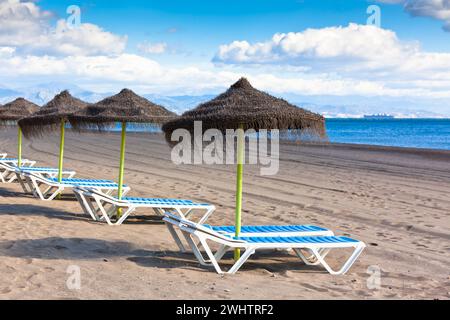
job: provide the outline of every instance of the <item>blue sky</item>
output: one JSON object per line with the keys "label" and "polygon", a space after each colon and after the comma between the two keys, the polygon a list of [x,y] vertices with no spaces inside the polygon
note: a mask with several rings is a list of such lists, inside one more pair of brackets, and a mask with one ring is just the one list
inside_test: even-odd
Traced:
{"label": "blue sky", "polygon": [[[94,91],[111,92],[127,86],[139,92],[167,95],[191,94],[196,95],[220,92],[241,76],[246,76],[259,88],[283,96],[318,102],[328,96],[325,102],[360,103],[363,99],[382,102],[407,105],[412,101],[426,109],[446,113],[450,98],[450,11],[450,0],[282,0],[148,1],[140,0],[118,1],[94,0],[87,1],[43,0],[32,2],[13,0],[0,0],[0,87],[15,88],[33,84],[63,81]],[[377,5],[381,11],[381,27],[367,26],[367,7]],[[71,29],[66,10],[71,4],[81,7],[81,25]]]}
{"label": "blue sky", "polygon": [[442,22],[428,17],[413,17],[405,11],[401,5],[393,5],[364,0],[258,0],[196,1],[174,0],[170,1],[140,0],[118,1],[97,0],[85,1],[61,0],[42,0],[38,2],[41,7],[54,11],[59,18],[67,17],[66,9],[69,5],[76,4],[82,9],[82,21],[96,24],[116,34],[125,34],[129,36],[129,51],[136,51],[137,44],[143,41],[165,41],[198,57],[206,54],[213,55],[220,44],[242,39],[254,41],[263,41],[278,32],[301,31],[308,28],[320,28],[339,25],[346,25],[351,22],[365,24],[368,16],[366,10],[369,5],[378,4],[382,10],[382,27],[395,31],[399,37],[407,41],[419,40],[425,50],[450,51],[450,34],[441,30]]}

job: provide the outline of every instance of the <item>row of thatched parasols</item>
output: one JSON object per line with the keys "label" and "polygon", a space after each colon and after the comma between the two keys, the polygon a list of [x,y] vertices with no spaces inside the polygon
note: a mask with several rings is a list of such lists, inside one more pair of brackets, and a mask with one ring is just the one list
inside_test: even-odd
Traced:
{"label": "row of thatched parasols", "polygon": [[[21,156],[21,136],[23,131],[24,135],[29,138],[42,136],[51,131],[60,130],[60,156],[59,160],[60,180],[63,163],[64,137],[66,123],[70,122],[74,129],[97,129],[101,131],[120,122],[122,127],[119,175],[119,187],[123,186],[123,180],[125,153],[125,142],[127,123],[142,123],[161,124],[167,140],[170,144],[172,132],[180,127],[193,133],[195,121],[202,121],[203,132],[214,127],[225,133],[225,129],[253,129],[257,131],[261,129],[297,130],[298,131],[307,130],[309,134],[314,134],[321,137],[325,136],[324,117],[290,104],[286,101],[272,96],[266,93],[253,88],[246,78],[242,78],[225,92],[208,102],[202,104],[179,117],[162,106],[155,104],[127,89],[123,90],[118,94],[94,104],[88,104],[71,96],[67,91],[62,92],[41,108],[34,104],[21,98],[0,107],[0,123],[19,122],[19,160]],[[238,136],[238,148],[236,200],[236,236],[240,234],[241,222],[243,159],[245,138],[242,134]],[[123,190],[119,190],[119,200]],[[236,258],[240,254],[236,251]]]}

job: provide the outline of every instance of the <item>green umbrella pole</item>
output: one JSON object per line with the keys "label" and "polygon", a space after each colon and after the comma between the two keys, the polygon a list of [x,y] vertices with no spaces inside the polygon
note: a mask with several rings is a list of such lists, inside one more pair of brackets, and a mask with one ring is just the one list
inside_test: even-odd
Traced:
{"label": "green umbrella pole", "polygon": [[[118,199],[121,200],[122,198],[123,189],[124,171],[125,156],[126,136],[126,122],[122,122],[121,143],[120,161],[119,174]],[[122,210],[120,207],[117,212],[119,217],[122,215]]]}
{"label": "green umbrella pole", "polygon": [[22,131],[19,125],[18,127],[18,163],[17,165],[20,169],[22,162]]}
{"label": "green umbrella pole", "polygon": [[62,119],[60,125],[60,150],[59,154],[58,179],[59,182],[62,182],[63,170],[64,147],[65,137],[65,121],[66,120]]}
{"label": "green umbrella pole", "polygon": [[[243,132],[243,127],[241,124],[239,127],[237,139],[237,170],[236,201],[235,226],[235,236],[238,237],[241,231],[241,222],[242,200],[243,173],[244,156],[245,140],[245,136]],[[235,249],[234,255],[234,259],[237,260],[240,258],[240,249]]]}

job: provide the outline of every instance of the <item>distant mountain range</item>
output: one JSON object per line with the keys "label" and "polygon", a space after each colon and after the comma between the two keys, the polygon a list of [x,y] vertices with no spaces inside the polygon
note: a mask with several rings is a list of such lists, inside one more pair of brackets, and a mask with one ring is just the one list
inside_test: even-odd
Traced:
{"label": "distant mountain range", "polygon": [[41,106],[49,101],[57,94],[64,90],[69,90],[72,95],[87,102],[96,102],[107,96],[112,95],[108,93],[101,94],[82,89],[80,87],[64,83],[46,83],[34,86],[19,88],[13,90],[0,87],[0,103],[3,104],[18,97],[23,97]]}
{"label": "distant mountain range", "polygon": [[[361,118],[365,115],[370,114],[384,113],[392,115],[398,118],[442,118],[449,117],[450,114],[446,115],[435,112],[426,111],[415,107],[393,107],[394,101],[384,102],[379,105],[369,104],[364,100],[359,101],[360,103],[354,104],[343,101],[341,97],[325,97],[316,98],[305,96],[291,96],[283,97],[296,105],[321,114],[328,118]],[[77,86],[65,83],[47,83],[34,86],[13,89],[6,88],[0,86],[0,105],[19,97],[23,97],[39,105],[43,105],[53,98],[55,95],[64,90],[69,90],[72,95],[84,101],[92,103],[96,102],[106,97],[114,94],[113,92],[105,93],[98,93],[83,89]],[[179,114],[215,97],[217,94],[209,94],[197,96],[184,95],[178,96],[168,96],[152,94],[143,94],[142,96],[154,102],[164,106],[170,110]],[[321,103],[331,101],[336,101],[337,104]]]}
{"label": "distant mountain range", "polygon": [[448,118],[448,116],[438,113],[422,110],[409,109],[400,107],[378,107],[359,105],[320,105],[308,103],[294,102],[294,104],[323,115],[327,118],[362,118],[366,115],[379,114],[381,113],[391,115],[397,118]]}

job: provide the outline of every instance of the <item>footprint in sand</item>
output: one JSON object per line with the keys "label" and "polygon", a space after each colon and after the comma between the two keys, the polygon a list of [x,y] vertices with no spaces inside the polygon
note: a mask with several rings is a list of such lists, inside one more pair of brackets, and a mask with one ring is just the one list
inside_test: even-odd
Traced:
{"label": "footprint in sand", "polygon": [[7,294],[13,291],[9,288],[3,288],[5,289],[0,289],[0,294]]}

